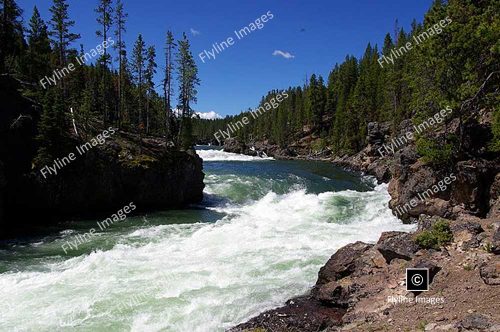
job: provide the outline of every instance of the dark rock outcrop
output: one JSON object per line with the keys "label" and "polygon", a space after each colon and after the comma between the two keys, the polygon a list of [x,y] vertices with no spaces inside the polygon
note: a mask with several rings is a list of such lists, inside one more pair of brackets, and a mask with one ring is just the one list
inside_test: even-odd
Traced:
{"label": "dark rock outcrop", "polygon": [[500,285],[500,263],[499,261],[491,260],[493,261],[485,262],[480,268],[480,275],[484,282],[489,285]]}
{"label": "dark rock outcrop", "polygon": [[367,142],[372,145],[378,148],[385,143],[390,134],[390,122],[384,122],[382,123],[378,122],[369,122],[367,128]]}
{"label": "dark rock outcrop", "polygon": [[315,286],[318,287],[329,282],[338,280],[347,276],[359,269],[361,264],[363,264],[363,260],[361,260],[362,255],[373,246],[359,241],[352,244],[347,245],[339,249],[327,262],[320,270],[318,275],[318,279]]}
{"label": "dark rock outcrop", "polygon": [[459,161],[456,166],[457,170],[457,180],[454,184],[454,189],[451,196],[452,202],[456,205],[461,205],[472,214],[484,217],[488,214],[490,207],[490,188],[494,183],[495,176],[500,172],[500,164],[494,160],[490,161],[482,159]]}
{"label": "dark rock outcrop", "polygon": [[412,234],[401,232],[383,232],[376,246],[376,248],[382,255],[385,259],[388,265],[392,260],[397,258],[399,259],[410,260],[413,256],[419,249],[417,245],[412,238]]}
{"label": "dark rock outcrop", "polygon": [[355,300],[350,296],[357,291],[357,284],[343,284],[337,281],[332,281],[322,285],[318,288],[317,292],[314,293],[314,297],[320,301],[328,305],[336,307],[346,308]]}
{"label": "dark rock outcrop", "polygon": [[255,329],[263,329],[264,331],[283,332],[289,332],[294,331],[299,332],[311,332],[322,331],[340,325],[342,317],[346,310],[328,306],[324,306],[321,302],[307,296],[290,299],[283,307],[267,311],[255,317],[244,323],[230,329],[229,332],[249,332]]}
{"label": "dark rock outcrop", "polygon": [[242,154],[248,154],[249,150],[246,145],[242,142],[235,138],[229,138],[224,141],[223,150],[226,152]]}
{"label": "dark rock outcrop", "polygon": [[46,179],[39,171],[46,165],[36,165],[33,161],[38,148],[35,140],[41,107],[20,94],[21,83],[8,75],[0,75],[0,167],[0,238],[33,232],[35,227],[37,232],[61,219],[85,217],[92,218],[109,215],[131,202],[135,203],[138,211],[176,207],[201,201],[203,193],[203,183],[202,160],[193,152],[183,152],[167,148],[165,140],[157,138],[141,138],[136,135],[118,131],[103,143],[94,146],[84,154],[77,153],[76,147],[90,140],[94,135],[80,133],[84,138],[68,135],[68,144],[70,151],[63,151],[57,158],[67,157],[68,152],[72,152],[76,156],[75,160],[58,170],[57,175],[48,175]]}

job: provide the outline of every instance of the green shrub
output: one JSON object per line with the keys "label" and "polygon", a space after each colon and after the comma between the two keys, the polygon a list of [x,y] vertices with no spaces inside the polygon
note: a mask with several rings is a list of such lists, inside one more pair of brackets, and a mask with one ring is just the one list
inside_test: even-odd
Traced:
{"label": "green shrub", "polygon": [[417,244],[423,248],[430,249],[438,249],[443,246],[449,243],[453,240],[453,236],[449,226],[449,222],[442,220],[438,220],[432,227],[430,231],[427,230],[422,232],[416,236],[415,241]]}
{"label": "green shrub", "polygon": [[431,164],[438,165],[449,164],[452,159],[454,149],[454,145],[452,143],[440,144],[430,139],[424,138],[422,137],[417,140],[416,143],[417,152],[422,156],[424,161]]}

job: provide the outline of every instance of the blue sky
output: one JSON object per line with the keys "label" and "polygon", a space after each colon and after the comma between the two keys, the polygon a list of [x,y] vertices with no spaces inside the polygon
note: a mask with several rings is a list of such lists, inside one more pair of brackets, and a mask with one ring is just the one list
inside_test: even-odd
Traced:
{"label": "blue sky", "polygon": [[[123,0],[128,16],[126,42],[129,53],[138,34],[142,33],[147,44],[156,46],[159,64],[157,82],[162,80],[163,54],[165,32],[170,28],[179,39],[185,31],[191,40],[192,51],[198,64],[201,82],[198,95],[198,103],[193,107],[200,112],[215,112],[221,115],[234,114],[246,109],[256,107],[261,97],[272,89],[280,89],[303,84],[306,77],[315,72],[326,77],[335,63],[342,62],[347,54],[362,55],[368,42],[380,45],[386,33],[393,32],[396,18],[402,27],[408,29],[414,17],[420,23],[432,0],[381,0],[377,1],[369,0],[345,1],[333,0],[305,1],[294,0],[266,1],[261,0],[245,1],[214,0],[210,1]],[[74,47],[82,43],[87,51],[101,42],[95,35],[97,28],[94,10],[98,0],[69,0],[71,18],[76,21],[74,32],[80,33],[82,37]],[[256,30],[216,56],[215,60],[206,60],[204,64],[197,55],[201,52],[212,49],[212,44],[235,36],[233,31],[246,26],[270,10],[274,17],[260,30]],[[43,17],[47,21],[52,1],[18,0],[18,4],[25,10],[24,19],[28,22],[35,4]],[[280,55],[272,55],[277,50],[292,54],[293,58],[286,58]]]}

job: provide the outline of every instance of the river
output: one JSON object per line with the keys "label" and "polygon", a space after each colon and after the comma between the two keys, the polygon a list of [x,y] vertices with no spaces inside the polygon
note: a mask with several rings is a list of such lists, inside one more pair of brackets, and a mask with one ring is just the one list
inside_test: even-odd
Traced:
{"label": "river", "polygon": [[395,230],[410,231],[414,226],[402,224],[387,207],[389,197],[386,185],[375,185],[373,179],[353,175],[324,162],[302,161],[280,161],[232,154],[201,146],[198,152],[204,160],[205,184],[205,198],[201,204],[184,210],[165,211],[130,217],[98,233],[87,243],[65,253],[61,247],[67,241],[95,226],[96,221],[69,221],[60,229],[47,236],[0,243],[0,331],[222,331],[263,311],[281,305],[289,298],[304,293],[315,283],[319,269],[338,248],[353,241],[375,242],[382,231]]}

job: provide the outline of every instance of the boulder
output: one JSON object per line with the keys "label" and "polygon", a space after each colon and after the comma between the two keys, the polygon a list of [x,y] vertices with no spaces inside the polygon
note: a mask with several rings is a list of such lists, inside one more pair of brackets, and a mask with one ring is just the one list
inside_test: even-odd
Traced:
{"label": "boulder", "polygon": [[489,328],[493,325],[488,318],[484,315],[476,313],[466,315],[463,319],[456,323],[455,327],[459,329],[460,330],[473,330],[475,331],[480,330],[484,330]]}
{"label": "boulder", "polygon": [[351,274],[363,264],[362,255],[374,245],[364,243],[360,241],[350,244],[349,244],[339,249],[320,270],[318,275],[318,279],[315,286],[318,287],[329,282],[341,279]]}
{"label": "boulder", "polygon": [[484,282],[488,285],[500,285],[500,262],[496,261],[492,261],[484,263],[483,263],[481,267],[480,268],[480,275]]}
{"label": "boulder", "polygon": [[479,223],[475,222],[463,222],[461,223],[452,223],[450,228],[453,234],[454,242],[456,242],[458,246],[464,250],[467,250],[473,248],[478,248],[480,245],[480,241],[478,235],[484,231]]}
{"label": "boulder", "polygon": [[224,141],[223,150],[226,152],[236,153],[240,154],[244,154],[246,153],[248,149],[244,143],[235,138],[229,138]]}
{"label": "boulder", "polygon": [[327,304],[330,305],[342,307],[348,307],[349,303],[349,297],[354,287],[350,285],[342,285],[337,281],[332,281],[327,283],[320,286],[315,296],[318,300]]}
{"label": "boulder", "polygon": [[376,246],[376,248],[382,255],[385,259],[388,265],[393,259],[400,258],[398,259],[410,260],[418,250],[418,245],[414,242],[411,234],[403,232],[383,232]]}

